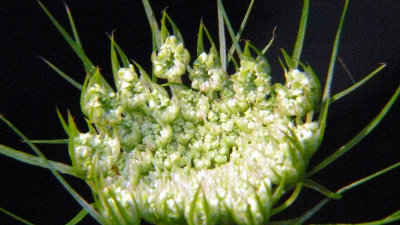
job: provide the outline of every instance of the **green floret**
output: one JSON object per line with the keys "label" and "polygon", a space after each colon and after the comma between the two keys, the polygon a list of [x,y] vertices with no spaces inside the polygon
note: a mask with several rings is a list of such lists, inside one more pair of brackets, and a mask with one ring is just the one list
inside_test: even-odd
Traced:
{"label": "green floret", "polygon": [[192,82],[191,87],[194,89],[206,94],[211,97],[217,92],[221,90],[225,83],[228,78],[226,73],[220,66],[214,54],[212,53],[207,54],[204,52],[193,62],[193,70],[189,72],[189,77]]}
{"label": "green floret", "polygon": [[171,82],[180,80],[180,76],[181,76],[185,73],[187,64],[189,63],[190,57],[188,50],[184,48],[183,43],[179,42],[175,36],[169,36],[165,41],[165,42],[161,47],[158,52],[153,52],[152,59],[154,67],[154,75],[160,78],[166,79]]}
{"label": "green floret", "polygon": [[89,119],[94,123],[105,126],[106,125],[118,123],[121,119],[121,105],[117,101],[117,97],[115,93],[109,85],[100,74],[98,70],[88,84],[86,89],[82,94],[82,110]]}
{"label": "green floret", "polygon": [[118,140],[109,136],[105,134],[101,134],[95,135],[96,134],[85,133],[73,138],[74,151],[73,158],[73,162],[75,162],[74,168],[78,171],[79,174],[84,174],[87,180],[93,179],[97,179],[103,176],[112,176],[112,169],[116,164],[119,157],[120,151],[120,146]]}
{"label": "green floret", "polygon": [[238,72],[231,76],[231,79],[233,83],[233,87],[237,101],[239,102],[251,104],[257,103],[265,99],[270,92],[271,88],[269,70],[268,64],[263,58],[259,57],[255,59],[247,57],[241,60],[241,66]]}
{"label": "green floret", "polygon": [[282,112],[288,115],[295,116],[304,116],[308,112],[312,110],[318,102],[320,97],[320,90],[319,81],[311,74],[305,73],[296,69],[294,70],[285,71],[286,81],[285,87],[280,84],[275,84],[276,100],[277,98],[278,106]]}
{"label": "green floret", "polygon": [[118,77],[117,83],[116,81],[118,92],[118,99],[122,106],[125,111],[139,111],[143,108],[148,97],[148,93],[146,90],[143,79],[140,79],[134,69],[133,64],[128,68],[123,68],[119,69],[117,79]]}

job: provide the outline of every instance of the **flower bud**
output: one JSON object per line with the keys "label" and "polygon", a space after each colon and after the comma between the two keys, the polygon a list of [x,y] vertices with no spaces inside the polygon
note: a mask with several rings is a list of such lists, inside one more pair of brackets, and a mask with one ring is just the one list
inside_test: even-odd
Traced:
{"label": "flower bud", "polygon": [[185,73],[187,64],[189,63],[190,57],[188,50],[184,48],[183,43],[179,42],[175,36],[169,36],[158,51],[153,53],[152,58],[153,63],[154,67],[154,75],[160,78],[166,79],[170,82],[178,81],[183,74]]}
{"label": "flower bud", "polygon": [[219,65],[215,58],[213,53],[206,54],[204,51],[193,63],[193,68],[189,74],[189,78],[191,79],[192,83],[192,88],[196,90],[200,91],[212,97],[214,93],[221,90],[226,81],[228,77],[224,71]]}

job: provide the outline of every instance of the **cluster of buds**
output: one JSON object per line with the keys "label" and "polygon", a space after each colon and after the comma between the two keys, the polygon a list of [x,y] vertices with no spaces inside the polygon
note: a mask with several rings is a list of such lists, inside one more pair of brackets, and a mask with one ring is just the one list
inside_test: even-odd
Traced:
{"label": "cluster of buds", "polygon": [[170,36],[166,38],[165,43],[161,47],[157,54],[154,51],[152,58],[154,69],[154,75],[160,78],[166,79],[171,82],[175,81],[180,80],[180,76],[184,75],[186,71],[186,67],[190,59],[190,55],[187,49],[185,49],[183,43],[178,41],[175,36]]}
{"label": "cluster of buds", "polygon": [[193,70],[188,74],[192,82],[191,87],[196,90],[200,91],[212,97],[216,92],[221,91],[222,87],[225,86],[225,83],[227,75],[225,71],[218,64],[214,54],[212,53],[208,54],[204,52],[199,55],[199,57],[193,62]]}
{"label": "cluster of buds", "polygon": [[[70,132],[70,152],[74,168],[94,188],[99,211],[107,224],[138,224],[142,219],[155,224],[263,224],[268,221],[273,207],[280,196],[274,195],[277,186],[294,184],[302,178],[309,160],[318,147],[319,134],[318,123],[305,117],[316,107],[320,98],[319,82],[308,67],[303,72],[295,68],[285,69],[286,84],[272,84],[269,64],[263,56],[252,57],[249,51],[240,58],[240,64],[234,74],[229,76],[222,66],[217,51],[200,52],[190,67],[189,62],[190,56],[181,39],[169,34],[152,56],[153,76],[169,81],[164,85],[157,84],[139,65],[118,69],[115,77],[116,92],[97,71],[87,82],[82,94],[82,108],[92,127],[88,133]],[[181,76],[187,73],[191,82],[191,88],[182,83]]]}

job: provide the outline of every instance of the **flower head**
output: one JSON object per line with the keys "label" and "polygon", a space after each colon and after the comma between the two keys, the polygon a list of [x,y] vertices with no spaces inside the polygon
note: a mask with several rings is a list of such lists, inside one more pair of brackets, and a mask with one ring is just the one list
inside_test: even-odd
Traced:
{"label": "flower head", "polygon": [[260,224],[268,221],[274,200],[273,191],[277,185],[295,183],[303,174],[309,159],[317,148],[318,134],[318,123],[311,121],[304,122],[302,118],[318,104],[319,88],[312,76],[297,69],[286,72],[287,81],[285,86],[278,84],[272,85],[268,63],[263,57],[252,58],[250,54],[242,58],[238,70],[230,77],[221,66],[214,52],[200,54],[188,71],[189,53],[172,34],[152,56],[154,75],[172,82],[180,82],[180,77],[187,72],[192,82],[192,89],[183,85],[171,87],[171,95],[165,88],[149,79],[146,73],[139,67],[141,75],[137,74],[133,65],[118,70],[116,78],[117,92],[107,86],[100,77],[92,78],[83,94],[83,109],[94,124],[98,133],[80,134],[72,139],[74,166],[88,180],[96,184],[98,190],[102,193],[99,200],[104,210],[100,210],[104,218],[110,218],[110,214],[126,214],[130,222],[136,223],[140,217],[152,223],[163,223],[216,224],[223,221],[245,224],[251,223]]}

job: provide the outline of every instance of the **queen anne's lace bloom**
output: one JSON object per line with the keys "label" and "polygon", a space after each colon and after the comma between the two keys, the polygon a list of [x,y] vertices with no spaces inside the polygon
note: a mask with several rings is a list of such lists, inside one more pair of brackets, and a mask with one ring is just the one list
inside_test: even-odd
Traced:
{"label": "queen anne's lace bloom", "polygon": [[[128,68],[120,68],[117,74],[115,92],[99,77],[91,79],[83,95],[83,111],[96,127],[90,133],[72,135],[72,158],[75,169],[99,190],[99,208],[103,218],[111,224],[139,223],[141,217],[150,223],[175,224],[217,224],[221,223],[262,224],[269,219],[274,200],[273,193],[278,184],[293,184],[300,179],[304,172],[309,159],[318,146],[318,123],[304,120],[304,116],[314,108],[319,98],[319,85],[314,76],[296,69],[286,71],[286,85],[271,84],[269,66],[263,57],[254,58],[247,56],[241,59],[239,68],[235,74],[228,76],[213,53],[201,53],[188,71],[192,89],[183,85],[172,86],[170,94],[161,86],[151,81],[141,68],[139,77],[133,65]],[[186,73],[190,57],[188,52],[175,36],[169,36],[158,51],[152,55],[154,75],[172,82],[180,82],[180,76]]]}

